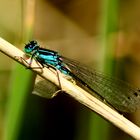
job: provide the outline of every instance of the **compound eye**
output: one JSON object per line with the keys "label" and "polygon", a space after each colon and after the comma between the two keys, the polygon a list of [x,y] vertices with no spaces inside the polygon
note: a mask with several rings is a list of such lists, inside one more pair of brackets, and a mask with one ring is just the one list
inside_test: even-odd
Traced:
{"label": "compound eye", "polygon": [[29,42],[31,43],[28,43],[34,46],[37,45],[37,41],[33,41],[35,40]]}
{"label": "compound eye", "polygon": [[25,48],[27,49],[31,49],[32,47],[32,45],[30,44],[26,44]]}
{"label": "compound eye", "polygon": [[37,43],[37,41],[33,41],[35,40],[31,41],[27,44],[25,45],[25,49],[24,50],[26,53],[30,53],[35,50],[39,47]]}

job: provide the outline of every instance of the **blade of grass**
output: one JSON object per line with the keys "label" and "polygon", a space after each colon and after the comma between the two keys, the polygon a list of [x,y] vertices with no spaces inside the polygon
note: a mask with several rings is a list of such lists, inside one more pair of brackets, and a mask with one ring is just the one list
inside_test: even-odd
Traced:
{"label": "blade of grass", "polygon": [[[110,36],[116,31],[118,24],[118,0],[102,0],[100,4],[101,4],[101,20],[99,28],[100,28],[101,44],[101,62],[99,67],[106,73],[110,73],[110,75],[112,74],[112,70],[114,65],[113,56],[115,49],[115,41],[110,39]],[[89,139],[92,140],[94,139],[99,140],[103,138],[105,139],[103,140],[108,140],[109,138],[109,134],[110,124],[104,120],[100,117],[96,115],[91,115],[90,118],[90,124]]]}
{"label": "blade of grass", "polygon": [[[32,78],[32,73],[28,71],[25,71],[20,65],[16,65],[15,64],[14,69],[12,72],[11,80],[11,84],[9,94],[10,94],[9,99],[9,101],[7,105],[6,128],[5,126],[5,140],[17,140],[20,132],[20,127],[22,123],[22,121],[23,113],[26,102],[26,97],[32,84],[31,80]],[[31,1],[25,0],[27,1],[22,1],[23,11],[22,19],[23,23],[22,28],[22,38],[21,40],[23,41],[31,39],[33,34],[34,15],[35,4],[35,0],[29,0]]]}
{"label": "blade of grass", "polygon": [[12,82],[10,89],[9,94],[10,92],[9,99],[7,106],[6,120],[5,133],[5,140],[14,140],[18,139],[18,135],[20,127],[21,121],[22,121],[23,111],[25,106],[27,94],[29,89],[29,86],[31,82],[31,77],[32,73],[28,71],[24,71],[26,70],[18,64],[18,65],[16,64],[14,69],[14,73],[12,73],[11,80],[11,84]]}

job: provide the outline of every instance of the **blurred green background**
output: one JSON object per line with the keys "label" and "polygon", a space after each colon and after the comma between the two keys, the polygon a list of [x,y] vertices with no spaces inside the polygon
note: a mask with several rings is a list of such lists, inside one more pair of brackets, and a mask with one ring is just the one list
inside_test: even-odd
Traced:
{"label": "blurred green background", "polygon": [[[15,0],[11,1],[7,0],[0,0],[0,36],[20,48],[23,49],[25,43],[32,39],[36,39],[44,47],[58,51],[60,54],[79,61],[110,75],[115,75],[121,79],[125,80],[137,87],[140,87],[140,41],[139,37],[140,33],[140,1],[138,0],[88,0]],[[66,95],[59,95],[51,100],[47,99],[31,94],[34,81],[34,74],[28,70],[27,70],[0,52],[0,140],[52,140],[56,139],[67,140],[119,140],[130,140],[131,138],[120,130],[73,99]],[[138,125],[140,125],[140,110],[133,114],[125,114],[128,118]]]}

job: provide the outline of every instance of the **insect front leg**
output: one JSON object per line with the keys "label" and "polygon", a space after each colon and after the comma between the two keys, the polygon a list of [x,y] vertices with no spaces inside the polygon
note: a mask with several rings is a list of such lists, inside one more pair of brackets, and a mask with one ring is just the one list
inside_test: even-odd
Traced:
{"label": "insect front leg", "polygon": [[19,60],[19,58],[21,62],[27,65],[26,69],[41,69],[41,74],[43,71],[44,65],[41,63],[36,59],[34,59],[36,63],[38,66],[37,67],[33,67],[31,66],[33,61],[33,57],[32,56],[29,62],[22,57],[20,57],[16,56],[15,58]]}

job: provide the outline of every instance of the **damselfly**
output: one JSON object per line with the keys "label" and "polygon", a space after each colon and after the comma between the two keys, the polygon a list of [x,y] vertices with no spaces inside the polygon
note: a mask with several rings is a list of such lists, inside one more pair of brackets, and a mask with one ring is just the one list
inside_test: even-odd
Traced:
{"label": "damselfly", "polygon": [[91,91],[90,93],[95,92],[97,93],[97,95],[104,99],[115,108],[120,111],[123,112],[134,112],[140,105],[140,91],[132,87],[132,86],[125,82],[119,79],[106,76],[100,73],[90,69],[76,61],[70,59],[62,56],[58,54],[58,52],[40,47],[40,45],[35,41],[30,41],[29,43],[25,45],[25,50],[24,48],[25,53],[31,56],[31,60],[30,65],[32,62],[33,57],[36,61],[40,63],[43,68],[45,66],[55,68],[53,69],[58,70],[63,74],[71,77],[80,83]]}

